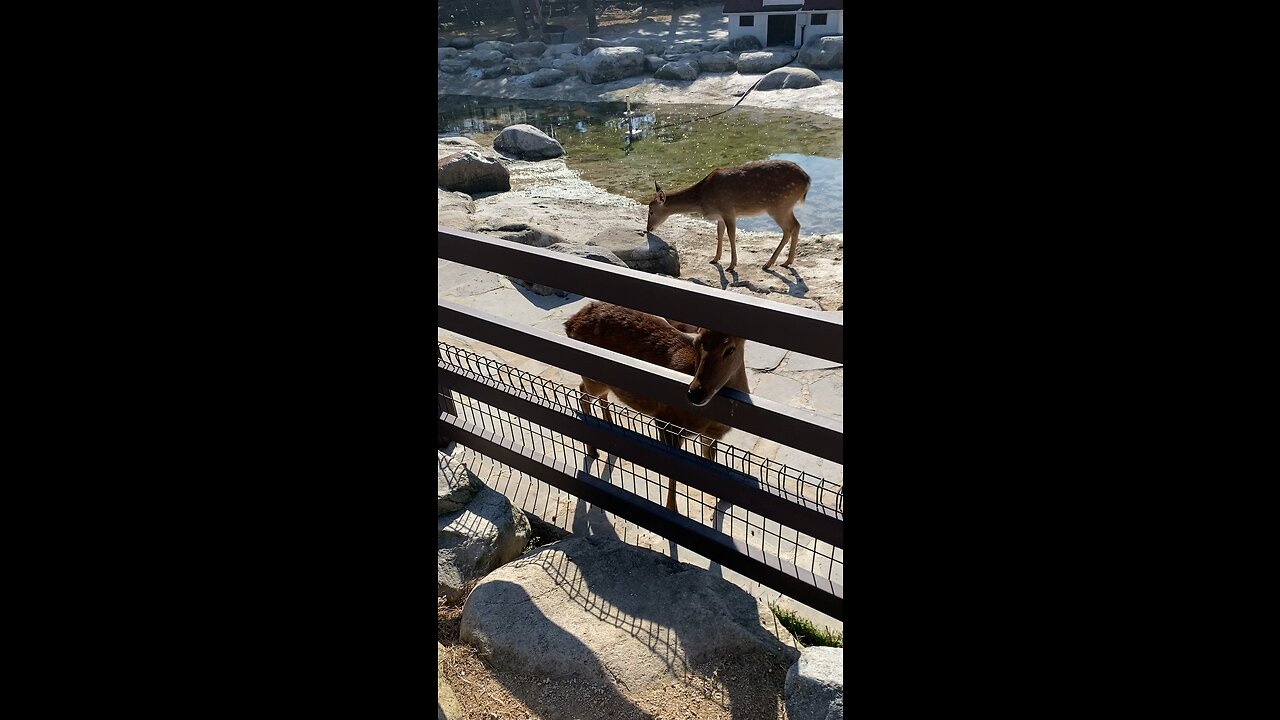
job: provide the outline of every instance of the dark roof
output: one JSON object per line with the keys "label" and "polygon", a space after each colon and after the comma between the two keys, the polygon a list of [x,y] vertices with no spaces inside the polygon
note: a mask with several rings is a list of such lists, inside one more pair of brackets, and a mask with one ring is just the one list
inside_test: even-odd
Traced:
{"label": "dark roof", "polygon": [[725,14],[733,13],[780,12],[803,11],[843,10],[844,0],[806,0],[802,3],[783,5],[764,5],[764,0],[726,0],[723,11]]}

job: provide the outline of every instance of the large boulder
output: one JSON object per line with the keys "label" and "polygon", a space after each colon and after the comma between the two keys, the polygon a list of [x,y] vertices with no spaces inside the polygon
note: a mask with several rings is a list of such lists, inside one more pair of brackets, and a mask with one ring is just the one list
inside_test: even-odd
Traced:
{"label": "large boulder", "polygon": [[450,38],[443,36],[438,36],[438,47],[449,47]]}
{"label": "large boulder", "polygon": [[542,57],[558,58],[562,55],[567,54],[578,54],[578,45],[574,43],[563,43],[548,46],[544,52]]}
{"label": "large boulder", "polygon": [[502,163],[475,150],[466,150],[438,159],[438,186],[446,190],[466,193],[470,195],[486,192],[505,192],[511,189],[509,171]]}
{"label": "large boulder", "polygon": [[843,649],[830,647],[809,647],[802,651],[799,659],[788,672],[784,688],[784,697],[789,720],[843,720]]}
{"label": "large boulder", "polygon": [[[549,250],[566,254],[581,258],[623,267],[627,266],[624,261],[606,249],[568,242],[556,242],[545,247]],[[511,276],[506,276],[515,284],[537,294],[546,296],[553,295],[564,297],[570,294],[566,291],[539,283],[529,281]]]}
{"label": "large boulder", "polygon": [[585,82],[592,84],[601,84],[643,74],[645,66],[644,60],[645,56],[641,49],[633,47],[601,47],[593,50],[579,61],[579,74]]}
{"label": "large boulder", "polygon": [[746,74],[766,73],[777,68],[785,66],[791,62],[793,54],[781,51],[762,51],[760,52],[745,52],[739,56],[737,64],[738,73]]}
{"label": "large boulder", "polygon": [[764,47],[759,39],[753,35],[744,35],[728,41],[726,49],[732,52],[744,52],[760,50]]}
{"label": "large boulder", "polygon": [[798,56],[799,62],[811,68],[822,69],[843,68],[843,35],[838,35],[813,38],[806,42]]}
{"label": "large boulder", "polygon": [[667,46],[665,42],[658,38],[648,37],[628,37],[616,42],[618,47],[638,47],[645,51],[646,54],[657,55],[661,56],[666,50]]}
{"label": "large boulder", "polygon": [[603,47],[613,48],[622,46],[625,44],[618,41],[607,40],[599,38],[588,37],[582,40],[577,46],[579,54],[585,55],[596,49]]}
{"label": "large boulder", "polygon": [[645,66],[646,72],[655,72],[667,62],[664,58],[654,55],[647,55],[645,58]]}
{"label": "large boulder", "polygon": [[464,49],[471,48],[474,44],[474,40],[471,38],[463,36],[464,37],[457,37],[450,40],[449,45],[455,48]]}
{"label": "large boulder", "polygon": [[646,272],[665,274],[674,277],[680,277],[680,258],[676,249],[652,233],[630,227],[612,227],[599,232],[588,241],[587,245],[606,249],[618,257],[630,268]]}
{"label": "large boulder", "polygon": [[560,143],[532,125],[524,124],[507,126],[493,141],[493,148],[508,155],[524,160],[542,160],[562,156],[565,151]]}
{"label": "large boulder", "polygon": [[727,52],[703,52],[696,55],[696,61],[701,72],[729,72],[734,71],[736,67],[733,56]]}
{"label": "large boulder", "polygon": [[515,60],[508,69],[512,75],[523,75],[533,73],[540,68],[540,60],[535,57],[532,58],[526,57]]}
{"label": "large boulder", "polygon": [[508,65],[504,64],[501,64],[490,67],[482,68],[477,68],[480,77],[484,79],[493,79],[504,75],[508,70]]}
{"label": "large boulder", "polygon": [[576,678],[614,688],[619,682],[630,692],[644,692],[682,681],[686,672],[711,672],[718,663],[746,656],[787,666],[799,655],[765,627],[767,608],[746,591],[708,572],[615,539],[591,536],[566,539],[540,548],[486,576],[469,596],[462,612],[460,636],[499,670],[541,677]]}
{"label": "large boulder", "polygon": [[524,42],[513,45],[511,49],[511,56],[517,58],[536,58],[541,56],[546,51],[547,45],[539,41],[531,41],[529,42]]}
{"label": "large boulder", "polygon": [[689,60],[682,60],[677,62],[666,62],[655,74],[655,78],[687,81],[697,79],[699,68],[696,62]]}
{"label": "large boulder", "polygon": [[444,60],[456,57],[458,54],[458,50],[450,47],[442,47],[438,49],[438,64]]}
{"label": "large boulder", "polygon": [[514,46],[511,43],[502,41],[485,41],[475,45],[473,49],[477,52],[483,52],[494,51],[498,52],[504,56],[512,56]]}
{"label": "large boulder", "polygon": [[756,86],[756,90],[763,91],[781,89],[792,89],[814,87],[821,84],[821,80],[812,70],[805,68],[797,68],[785,67],[773,70],[764,76]]}
{"label": "large boulder", "polygon": [[467,583],[482,577],[520,555],[529,540],[530,526],[523,512],[513,507],[507,498],[486,486],[481,488],[462,510],[438,516],[438,596],[455,600],[460,599]]}
{"label": "large boulder", "polygon": [[484,486],[482,482],[460,461],[438,450],[438,516],[460,511],[467,505]]}
{"label": "large boulder", "polygon": [[529,83],[531,87],[543,87],[562,82],[567,76],[563,70],[554,68],[544,68],[532,73]]}
{"label": "large boulder", "polygon": [[[566,75],[577,75],[579,67],[579,60],[576,56],[562,57],[554,61],[551,66],[552,68],[560,71]],[[558,82],[564,78],[560,78],[561,79],[554,82]]]}
{"label": "large boulder", "polygon": [[469,58],[450,58],[439,61],[439,71],[451,74],[460,74],[464,72],[469,68],[471,63]]}
{"label": "large boulder", "polygon": [[505,57],[502,53],[495,50],[488,50],[484,51],[476,51],[471,57],[472,64],[481,68],[486,68],[501,65]]}
{"label": "large boulder", "polygon": [[468,230],[472,227],[471,216],[475,210],[474,201],[470,196],[464,193],[448,191],[438,187],[437,210],[438,224],[461,229]]}

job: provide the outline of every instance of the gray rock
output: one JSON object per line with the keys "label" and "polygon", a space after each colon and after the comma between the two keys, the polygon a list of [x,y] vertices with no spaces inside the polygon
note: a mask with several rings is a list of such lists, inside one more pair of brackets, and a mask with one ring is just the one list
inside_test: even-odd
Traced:
{"label": "gray rock", "polygon": [[473,198],[465,193],[447,191],[438,187],[437,213],[438,217],[438,224],[466,230],[470,228],[472,224],[470,216],[475,210]]}
{"label": "gray rock", "polygon": [[613,687],[618,682],[630,692],[642,692],[683,680],[684,673],[695,668],[704,668],[727,656],[746,654],[791,663],[799,655],[764,627],[760,602],[740,588],[705,571],[621,541],[594,536],[566,539],[540,548],[486,576],[468,598],[461,619],[460,636],[500,670],[545,677],[575,677]]}
{"label": "gray rock", "polygon": [[486,227],[479,228],[478,232],[493,235],[504,240],[534,247],[545,248],[551,245],[564,242],[563,238],[557,234],[536,226],[531,226],[524,223],[514,223],[496,228]]}
{"label": "gray rock", "polygon": [[463,510],[438,517],[438,596],[456,600],[460,598],[464,587],[468,582],[478,579],[520,555],[528,541],[530,530],[528,520],[520,510],[514,508],[506,497],[487,487],[483,487]]}
{"label": "gray rock", "polygon": [[641,49],[633,47],[601,47],[593,50],[579,61],[579,74],[586,83],[599,84],[623,79],[627,77],[643,74],[645,66],[644,53]]}
{"label": "gray rock", "polygon": [[537,71],[531,75],[530,87],[543,87],[562,82],[567,76],[563,70],[554,68],[548,69],[543,68]]}
{"label": "gray rock", "polygon": [[505,57],[503,54],[495,50],[477,51],[471,57],[471,62],[476,66],[482,68],[494,67],[501,64]]}
{"label": "gray rock", "polygon": [[733,39],[727,42],[726,49],[732,52],[743,52],[754,51],[763,49],[763,45],[757,37],[753,35],[745,35]]}
{"label": "gray rock", "polygon": [[667,46],[665,42],[658,38],[650,37],[630,37],[619,40],[616,46],[623,47],[637,47],[645,51],[646,54],[661,56],[666,50]]}
{"label": "gray rock", "polygon": [[455,57],[458,55],[458,50],[450,47],[442,47],[438,49],[438,64],[447,59]]}
{"label": "gray rock", "polygon": [[507,73],[508,67],[505,63],[491,67],[483,68],[479,68],[480,76],[485,79],[491,79],[499,77]]}
{"label": "gray rock", "polygon": [[579,59],[576,57],[566,58],[562,57],[552,63],[552,67],[568,75],[578,75]]}
{"label": "gray rock", "polygon": [[[703,46],[708,44],[703,42],[687,41],[683,41],[674,44],[669,48],[668,57],[675,54],[685,54],[696,53],[711,48]],[[715,43],[711,43],[710,46],[714,46]]]}
{"label": "gray rock", "polygon": [[789,89],[813,87],[821,84],[821,80],[812,70],[805,68],[797,68],[785,67],[772,70],[762,78],[756,87],[756,91],[763,91],[781,89]]}
{"label": "gray rock", "polygon": [[630,268],[646,272],[661,273],[675,277],[680,276],[680,258],[677,250],[653,234],[633,227],[612,227],[598,233],[586,244],[606,249],[616,255]]}
{"label": "gray rock", "polygon": [[438,47],[448,47],[449,45],[450,39],[444,36],[438,36]]}
{"label": "gray rock", "polygon": [[449,455],[438,451],[438,516],[462,510],[483,487],[483,483],[463,463]]}
{"label": "gray rock", "polygon": [[564,54],[578,54],[578,45],[575,43],[563,43],[548,46],[544,52],[542,57],[557,58]]}
{"label": "gray rock", "polygon": [[736,70],[736,65],[731,54],[727,52],[706,52],[697,54],[696,59],[701,72],[730,72]]}
{"label": "gray rock", "polygon": [[466,58],[450,58],[439,62],[439,70],[446,73],[453,74],[460,74],[467,70],[470,66],[470,59]]}
{"label": "gray rock", "polygon": [[[551,69],[557,61],[551,58],[544,57],[538,59],[538,67],[541,69]],[[576,71],[576,62],[575,64],[575,73]]]}
{"label": "gray rock", "polygon": [[843,649],[830,647],[809,647],[802,651],[799,660],[789,669],[784,688],[784,697],[789,720],[843,720]]}
{"label": "gray rock", "polygon": [[524,75],[534,72],[540,68],[540,61],[537,57],[532,58],[526,57],[515,61],[509,68],[509,72],[513,75]]}
{"label": "gray rock", "polygon": [[446,190],[466,193],[470,195],[485,192],[504,192],[511,190],[509,170],[494,158],[486,157],[479,152],[472,150],[465,150],[438,160],[438,186]]}
{"label": "gray rock", "polygon": [[546,51],[547,47],[545,43],[537,41],[529,41],[516,44],[512,46],[511,53],[512,57],[519,58],[538,58]]}
{"label": "gray rock", "polygon": [[649,55],[645,57],[645,62],[646,72],[655,72],[667,62],[664,58],[653,55]]}
{"label": "gray rock", "polygon": [[464,37],[457,37],[450,40],[449,45],[452,47],[462,49],[471,48],[474,44],[474,40],[471,38],[463,36]]}
{"label": "gray rock", "polygon": [[[621,267],[627,266],[623,260],[614,254],[602,248],[567,242],[556,242],[546,246],[548,250],[559,252],[577,257],[615,265]],[[567,291],[518,278],[507,276],[513,283],[540,295],[555,295],[563,297],[570,295]]]}
{"label": "gray rock", "polygon": [[450,148],[455,148],[460,150],[473,149],[478,149],[482,147],[473,140],[467,137],[448,137],[438,139],[438,144]]}
{"label": "gray rock", "polygon": [[807,41],[797,57],[799,62],[811,68],[824,69],[843,68],[843,35],[838,35],[813,38]]}
{"label": "gray rock", "polygon": [[687,81],[697,79],[699,68],[696,62],[691,60],[681,60],[683,61],[665,63],[655,74],[655,78]]}
{"label": "gray rock", "polygon": [[578,45],[579,54],[585,55],[598,48],[605,47],[610,48],[623,46],[623,43],[616,41],[606,40],[599,38],[588,37],[582,40]]}
{"label": "gray rock", "polygon": [[505,56],[512,56],[514,46],[511,43],[502,41],[485,41],[475,45],[473,49],[477,52],[486,52],[493,51],[498,52]]}
{"label": "gray rock", "polygon": [[[506,127],[493,141],[493,148],[510,156],[525,160],[539,160],[548,159],[564,155],[564,149],[560,143],[532,125],[518,124]],[[538,72],[555,72],[539,70]]]}
{"label": "gray rock", "polygon": [[792,59],[792,54],[784,51],[763,51],[759,52],[745,52],[739,56],[737,64],[738,72],[744,74],[766,73],[774,69],[787,65]]}

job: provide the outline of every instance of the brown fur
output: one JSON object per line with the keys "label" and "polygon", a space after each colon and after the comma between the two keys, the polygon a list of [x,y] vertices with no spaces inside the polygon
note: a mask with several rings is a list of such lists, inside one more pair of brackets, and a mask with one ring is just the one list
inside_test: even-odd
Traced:
{"label": "brown fur", "polygon": [[[600,302],[592,302],[565,322],[566,334],[571,338],[693,376],[690,391],[705,394],[707,388],[717,391],[723,386],[749,393],[744,361],[745,340],[703,329],[692,339],[661,318],[627,308]],[[587,396],[599,399],[605,421],[613,422],[606,404],[611,391],[628,406],[659,419],[710,437],[712,441],[702,447],[702,456],[714,461],[716,442],[730,430],[728,426],[705,418],[692,411],[692,404],[678,408],[583,376],[580,388],[584,394],[580,401],[582,411],[589,415],[592,402]],[[684,440],[675,433],[659,429],[661,441],[678,449]],[[675,510],[675,489],[673,481],[669,487],[667,508]],[[723,354],[731,343],[737,348],[727,359]],[[596,456],[596,449],[588,445],[588,453]]]}
{"label": "brown fur", "polygon": [[712,263],[720,262],[724,235],[727,229],[731,248],[731,262],[727,270],[732,271],[736,266],[736,217],[767,214],[775,220],[783,231],[782,240],[763,269],[769,269],[777,259],[782,247],[790,240],[789,257],[781,266],[789,268],[795,259],[800,225],[794,214],[794,208],[803,202],[810,186],[810,178],[801,167],[790,161],[770,160],[752,162],[733,168],[716,168],[696,184],[684,190],[667,194],[655,183],[656,195],[649,205],[648,231],[654,231],[673,213],[701,214],[705,218],[717,221],[717,251]]}

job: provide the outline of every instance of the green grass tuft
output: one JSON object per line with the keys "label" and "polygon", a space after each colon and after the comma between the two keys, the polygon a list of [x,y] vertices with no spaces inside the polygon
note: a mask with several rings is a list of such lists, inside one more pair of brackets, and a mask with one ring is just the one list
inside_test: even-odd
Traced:
{"label": "green grass tuft", "polygon": [[769,607],[781,624],[791,632],[799,642],[808,647],[814,646],[843,647],[843,633],[839,632],[832,633],[829,628],[819,629],[811,621],[773,603],[769,603]]}

